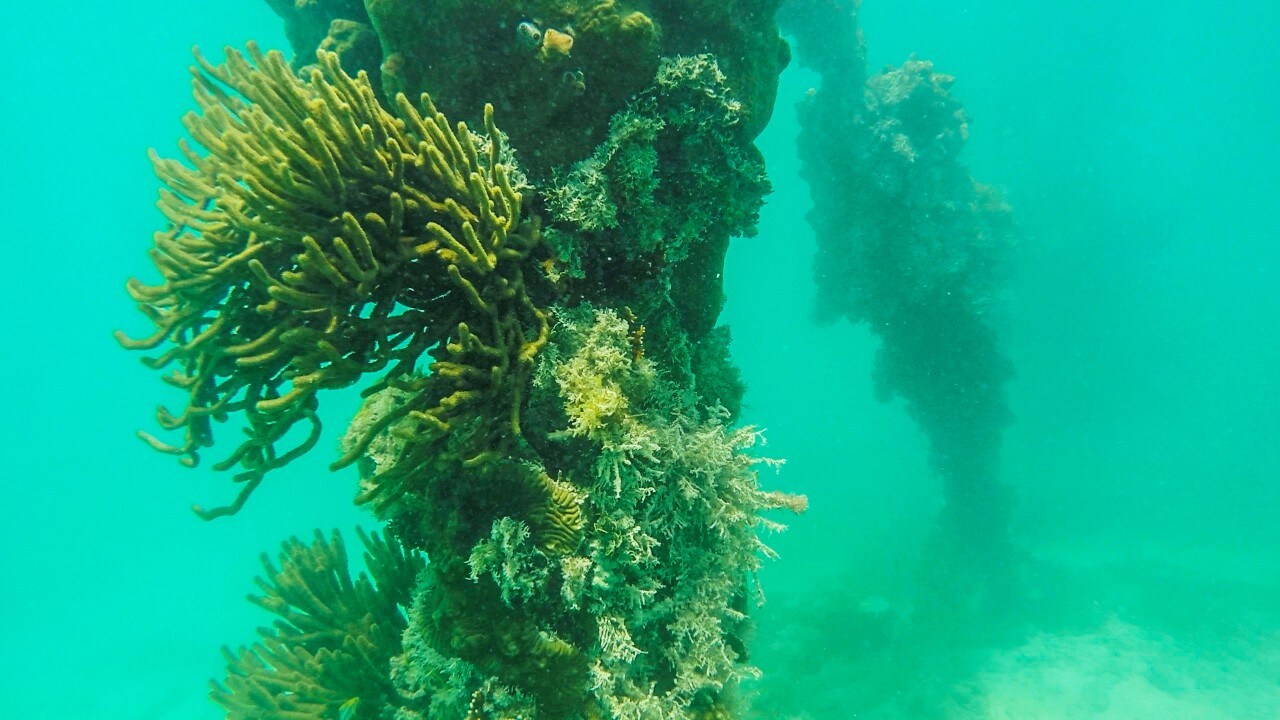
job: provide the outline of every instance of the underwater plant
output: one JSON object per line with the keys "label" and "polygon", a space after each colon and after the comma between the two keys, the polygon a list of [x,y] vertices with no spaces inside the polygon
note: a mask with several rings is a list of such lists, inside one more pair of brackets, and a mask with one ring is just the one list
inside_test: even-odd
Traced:
{"label": "underwater plant", "polygon": [[746,644],[757,567],[771,552],[758,536],[779,526],[762,515],[770,509],[804,510],[804,497],[760,489],[755,429],[736,426],[743,386],[728,356],[729,332],[715,322],[724,300],[719,278],[730,237],[752,232],[767,182],[753,139],[771,110],[777,75],[787,58],[768,2],[673,4],[319,2],[274,3],[298,55],[230,50],[220,66],[197,54],[194,111],[183,121],[195,144],[180,143],[181,161],[154,157],[168,229],[155,235],[151,256],[161,282],[130,281],[127,289],[156,329],[124,346],[159,353],[145,361],[186,397],[180,412],[158,411],[159,426],[181,436],[173,443],[142,432],[148,444],[194,468],[226,422],[242,425],[247,436],[216,465],[242,486],[228,506],[195,510],[206,519],[235,514],[268,475],[313,449],[320,433],[322,391],[354,387],[364,398],[333,467],[358,467],[361,501],[385,524],[385,539],[361,534],[372,579],[350,580],[340,537],[286,542],[278,565],[266,561],[260,605],[281,617],[255,647],[228,655],[228,676],[212,693],[231,717],[456,719],[731,718],[742,713],[736,682],[753,675]]}
{"label": "underwater plant", "polygon": [[[183,443],[171,446],[146,434],[149,444],[194,466],[200,449],[213,444],[213,424],[236,412],[248,422],[248,438],[215,468],[242,468],[235,480],[245,485],[233,504],[201,515],[234,514],[265,475],[309,450],[318,436],[318,391],[349,386],[371,373],[386,371],[376,386],[412,387],[413,401],[402,410],[421,420],[427,449],[442,441],[459,415],[493,418],[473,455],[499,451],[518,421],[520,389],[547,334],[546,316],[524,288],[524,263],[537,243],[537,222],[520,217],[521,198],[499,157],[500,141],[490,118],[484,154],[463,125],[456,132],[427,101],[421,112],[401,96],[396,117],[383,109],[367,84],[346,76],[333,54],[321,54],[307,81],[296,78],[278,53],[266,55],[250,44],[248,58],[230,50],[225,67],[215,67],[197,54],[196,98],[204,112],[186,116],[187,130],[209,153],[202,156],[182,142],[183,153],[193,167],[152,156],[163,182],[160,207],[176,229],[157,234],[151,256],[165,282],[155,286],[131,279],[128,290],[158,329],[139,341],[118,335],[127,348],[150,349],[169,343],[167,351],[147,363],[157,369],[180,365],[165,381],[187,392],[187,405],[177,416],[162,408],[157,419],[164,429],[184,431]],[[277,447],[295,424],[309,422],[308,438],[285,452]],[[433,355],[432,379],[412,376],[423,354]],[[398,476],[379,483],[384,489],[399,481]]]}
{"label": "underwater plant", "polygon": [[284,543],[277,565],[264,554],[262,561],[267,577],[256,580],[264,595],[250,597],[251,601],[279,617],[271,627],[259,628],[260,641],[250,648],[224,649],[229,671],[225,683],[213,683],[212,699],[224,708],[231,720],[246,720],[263,717],[332,717],[333,707],[346,708],[343,718],[379,718],[381,709],[398,701],[397,691],[386,671],[392,658],[402,652],[401,636],[407,623],[403,613],[424,564],[423,556],[403,548],[393,537],[358,532],[369,574],[361,573],[354,581],[350,576],[346,549],[339,533],[335,531],[327,538],[317,530],[311,546],[294,537]]}

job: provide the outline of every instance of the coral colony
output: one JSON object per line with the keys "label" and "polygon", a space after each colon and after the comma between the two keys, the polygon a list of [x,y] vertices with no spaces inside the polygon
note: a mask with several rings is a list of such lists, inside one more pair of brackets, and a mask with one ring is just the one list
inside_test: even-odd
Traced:
{"label": "coral colony", "polygon": [[151,255],[161,282],[130,281],[127,289],[156,328],[148,338],[119,338],[126,347],[156,351],[147,361],[185,398],[181,409],[157,413],[163,433],[143,439],[193,467],[215,446],[223,449],[213,468],[231,472],[240,489],[228,505],[196,511],[206,518],[235,514],[271,473],[313,449],[319,435],[324,391],[355,386],[365,397],[333,466],[358,468],[358,498],[386,527],[382,534],[359,534],[369,572],[353,579],[339,535],[286,541],[277,561],[266,561],[257,603],[280,617],[253,647],[227,652],[228,671],[211,694],[231,718],[654,719],[741,717],[736,681],[753,673],[745,650],[756,568],[769,551],[759,538],[768,509],[803,510],[804,498],[760,489],[755,430],[737,425],[743,386],[728,356],[729,332],[719,324],[722,264],[730,237],[751,233],[768,183],[753,138],[767,123],[787,49],[773,22],[774,1],[624,3],[274,0],[296,54],[230,50],[221,66],[197,54],[195,98],[179,160],[154,158],[169,229],[156,235]]}

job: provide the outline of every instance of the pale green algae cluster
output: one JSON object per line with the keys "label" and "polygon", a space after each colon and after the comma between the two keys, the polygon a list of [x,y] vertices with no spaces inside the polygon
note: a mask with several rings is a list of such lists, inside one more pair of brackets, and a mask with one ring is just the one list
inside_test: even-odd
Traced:
{"label": "pale green algae cluster", "polygon": [[199,108],[185,122],[198,147],[181,146],[184,162],[155,159],[170,228],[154,238],[159,284],[130,281],[130,292],[157,328],[126,346],[159,351],[147,361],[184,394],[184,407],[156,418],[178,441],[145,435],[151,445],[196,466],[226,420],[242,421],[249,434],[214,469],[235,471],[242,490],[229,506],[199,511],[206,517],[234,514],[265,477],[315,446],[324,391],[355,385],[365,397],[334,466],[359,468],[361,501],[386,523],[386,536],[363,536],[369,575],[351,578],[340,537],[288,541],[277,563],[266,562],[258,603],[281,618],[256,645],[228,655],[228,676],[212,693],[231,718],[381,718],[446,720],[709,719],[741,716],[737,681],[755,674],[747,654],[750,609],[771,509],[803,510],[804,498],[759,488],[756,431],[736,425],[743,391],[719,315],[723,259],[731,236],[751,234],[767,183],[753,138],[767,119],[786,49],[773,23],[771,0],[706,3],[541,2],[445,3],[311,0],[273,3],[299,56],[231,52],[221,67],[201,58],[194,85]]}

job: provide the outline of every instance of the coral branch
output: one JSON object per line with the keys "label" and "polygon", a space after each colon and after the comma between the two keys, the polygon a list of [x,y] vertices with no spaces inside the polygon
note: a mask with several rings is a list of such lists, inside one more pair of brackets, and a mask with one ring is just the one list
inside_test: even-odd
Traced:
{"label": "coral branch", "polygon": [[358,531],[369,575],[349,576],[347,550],[336,530],[326,539],[318,529],[310,546],[295,537],[284,543],[277,566],[264,554],[262,561],[267,577],[256,580],[264,595],[249,597],[252,602],[278,616],[272,627],[260,629],[260,643],[234,652],[224,647],[229,670],[225,684],[213,683],[211,697],[227,711],[229,720],[248,720],[265,717],[290,718],[339,717],[339,707],[353,710],[341,718],[368,719],[380,717],[380,708],[399,699],[389,675],[390,662],[401,650],[400,636],[407,624],[403,609],[408,606],[418,575],[426,565],[423,558],[390,538]]}
{"label": "coral branch", "polygon": [[[297,78],[279,53],[263,53],[250,44],[247,56],[229,49],[225,65],[216,66],[197,53],[193,87],[200,112],[187,114],[184,125],[206,154],[180,144],[186,163],[151,156],[164,185],[159,206],[175,227],[157,235],[151,257],[164,281],[156,286],[131,279],[127,289],[157,329],[142,340],[117,335],[128,349],[168,348],[147,363],[156,368],[179,367],[167,380],[187,393],[182,412],[158,411],[161,427],[186,432],[182,442],[172,444],[144,435],[156,450],[183,456],[186,465],[197,465],[200,449],[214,444],[212,422],[243,416],[250,436],[216,468],[241,467],[242,492],[231,505],[199,513],[206,518],[235,513],[266,474],[299,456],[315,444],[317,392],[352,385],[368,374],[385,372],[369,391],[410,376],[422,355],[477,372],[452,372],[414,380],[413,408],[430,433],[411,449],[419,461],[440,449],[436,441],[459,415],[502,416],[506,421],[476,442],[487,446],[492,436],[519,434],[520,389],[547,334],[546,315],[527,297],[522,267],[539,242],[538,221],[522,217],[519,184],[513,184],[491,108],[485,114],[486,137],[477,138],[461,123],[454,129],[424,95],[421,109],[399,95],[396,116],[383,109],[364,74],[349,77],[333,53],[320,53],[306,80]],[[413,463],[401,464],[397,475],[380,480],[366,499],[399,495]],[[298,422],[311,421],[313,432],[287,453],[277,449]]]}

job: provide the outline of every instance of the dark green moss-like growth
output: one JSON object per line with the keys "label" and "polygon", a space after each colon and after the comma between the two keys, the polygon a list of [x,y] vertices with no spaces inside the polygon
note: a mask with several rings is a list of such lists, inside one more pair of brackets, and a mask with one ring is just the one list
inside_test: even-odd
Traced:
{"label": "dark green moss-like growth", "polygon": [[781,0],[654,0],[656,17],[662,20],[664,31],[664,56],[707,54],[714,56],[734,95],[741,104],[743,130],[749,138],[754,138],[764,129],[772,115],[780,73],[789,64],[791,57],[789,46],[780,36],[774,18]]}
{"label": "dark green moss-like growth", "polygon": [[450,116],[472,118],[489,102],[513,120],[503,123],[528,168],[537,175],[566,160],[582,157],[598,142],[610,116],[651,79],[660,55],[660,32],[646,0],[509,0],[480,3],[463,0],[423,3],[412,0],[368,0],[369,15],[382,44],[381,81],[388,94],[429,92]]}
{"label": "dark green moss-like growth", "polygon": [[731,335],[728,325],[719,325],[695,344],[691,360],[691,366],[700,403],[707,407],[722,407],[730,413],[730,419],[737,420],[746,388],[740,372],[730,357]]}
{"label": "dark green moss-like growth", "polygon": [[364,561],[369,571],[351,579],[345,546],[336,530],[327,539],[317,529],[312,545],[295,538],[284,543],[277,565],[263,554],[264,577],[256,580],[264,595],[250,597],[251,601],[279,617],[271,627],[260,629],[260,643],[236,651],[224,650],[229,666],[225,684],[214,683],[212,698],[227,711],[228,720],[311,718],[337,718],[344,707],[343,719],[370,720],[383,717],[383,709],[401,702],[390,676],[390,661],[401,653],[401,636],[407,624],[405,614],[418,576],[425,566],[423,556],[403,548],[394,538],[356,531],[365,549]]}
{"label": "dark green moss-like growth", "polygon": [[[646,348],[671,372],[681,373],[688,382],[735,413],[740,396],[731,372],[716,371],[702,387],[689,375],[695,354],[705,361],[723,354],[728,331],[712,332],[723,302],[722,266],[731,236],[753,235],[763,197],[769,188],[761,158],[743,124],[742,109],[712,56],[665,58],[654,83],[613,120],[608,137],[591,157],[576,164],[547,191],[547,206],[553,222],[546,236],[562,264],[561,286],[565,295],[587,297],[631,310],[645,328]],[[698,368],[712,369],[711,363],[699,361]]]}
{"label": "dark green moss-like growth", "polygon": [[310,58],[323,41],[331,50],[343,45],[341,36],[351,37],[353,27],[372,27],[382,45],[376,64],[368,55],[347,70],[364,69],[381,84],[388,96],[428,92],[449,116],[476,120],[485,103],[493,104],[504,117],[504,126],[535,178],[586,156],[604,137],[612,116],[653,80],[661,57],[714,53],[741,108],[739,121],[750,139],[760,132],[771,115],[779,74],[789,60],[789,52],[772,19],[778,0],[738,0],[688,3],[665,0],[503,0],[481,3],[458,0],[426,3],[415,0],[368,0],[363,8],[342,10],[340,3],[283,12],[297,57]]}
{"label": "dark green moss-like growth", "polygon": [[292,66],[300,71],[312,65],[319,52],[335,53],[344,71],[352,77],[365,70],[373,79],[374,92],[384,101],[378,71],[382,55],[380,42],[371,24],[362,0],[265,0],[271,8],[283,20],[286,35],[295,51]]}

